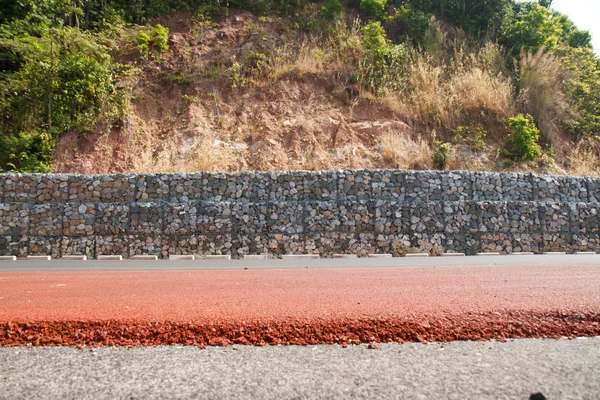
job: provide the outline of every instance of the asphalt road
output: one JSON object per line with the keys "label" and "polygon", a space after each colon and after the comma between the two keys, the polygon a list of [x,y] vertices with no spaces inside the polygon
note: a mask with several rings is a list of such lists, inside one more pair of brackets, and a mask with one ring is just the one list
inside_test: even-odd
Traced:
{"label": "asphalt road", "polygon": [[12,261],[0,261],[0,272],[21,271],[102,271],[143,270],[147,271],[160,270],[228,270],[261,269],[328,269],[412,267],[479,266],[499,266],[522,265],[526,266],[545,265],[558,265],[583,264],[600,266],[600,254],[592,255],[522,255],[484,256],[454,257],[435,257],[413,258],[405,257],[379,258],[335,259],[330,258],[312,259],[289,259],[251,260],[238,259],[232,260],[205,260],[183,261],[160,260],[154,261],[125,260],[119,261],[100,261],[96,260],[80,261],[69,261],[58,259],[47,261],[30,261],[26,260]]}
{"label": "asphalt road", "polygon": [[542,392],[548,400],[564,399],[598,399],[600,391],[600,338],[584,338],[572,340],[525,340],[501,342],[461,342],[424,344],[380,345],[380,349],[369,349],[365,346],[290,346],[252,347],[246,346],[210,347],[205,350],[190,347],[104,348],[80,350],[72,348],[0,348],[0,399],[301,399],[391,399],[528,399],[531,393]]}

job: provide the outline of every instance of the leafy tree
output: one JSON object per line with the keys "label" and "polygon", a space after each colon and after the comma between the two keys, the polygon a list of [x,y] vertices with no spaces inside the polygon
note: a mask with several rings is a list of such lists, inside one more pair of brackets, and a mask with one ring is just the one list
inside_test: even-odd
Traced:
{"label": "leafy tree", "polygon": [[383,15],[387,4],[387,0],[360,0],[360,11],[366,14],[371,17],[377,18],[381,18]]}

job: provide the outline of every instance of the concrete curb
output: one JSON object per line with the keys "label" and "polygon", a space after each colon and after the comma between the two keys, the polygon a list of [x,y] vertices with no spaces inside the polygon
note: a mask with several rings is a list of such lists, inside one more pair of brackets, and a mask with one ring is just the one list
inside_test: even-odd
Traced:
{"label": "concrete curb", "polygon": [[0,256],[0,261],[17,261],[17,257],[15,256]]}
{"label": "concrete curb", "polygon": [[52,259],[51,256],[27,256],[27,260],[42,261],[49,261]]}
{"label": "concrete curb", "polygon": [[335,259],[354,259],[358,258],[358,255],[354,254],[334,254],[333,257]]}
{"label": "concrete curb", "polygon": [[195,256],[193,255],[170,255],[169,258],[169,260],[175,261],[184,260],[195,260]]}
{"label": "concrete curb", "polygon": [[442,257],[466,257],[466,254],[464,253],[444,253],[443,252]]}
{"label": "concrete curb", "polygon": [[131,257],[132,260],[152,261],[156,261],[158,260],[158,256],[154,255],[136,255]]}
{"label": "concrete curb", "polygon": [[394,256],[391,254],[370,254],[369,253],[368,258],[391,258]]}
{"label": "concrete curb", "polygon": [[72,261],[85,261],[87,260],[87,256],[83,255],[69,255],[67,256],[63,256],[59,259],[61,260]]}
{"label": "concrete curb", "polygon": [[207,260],[231,260],[231,256],[229,255],[206,255],[204,258]]}
{"label": "concrete curb", "polygon": [[97,260],[108,261],[122,261],[123,259],[124,258],[120,255],[98,255],[97,258]]}
{"label": "concrete curb", "polygon": [[266,260],[270,258],[268,254],[260,254],[256,255],[245,255],[244,254],[243,259],[248,260]]}
{"label": "concrete curb", "polygon": [[410,254],[406,254],[405,257],[412,258],[428,257],[431,256],[427,253],[408,253]]}
{"label": "concrete curb", "polygon": [[300,255],[282,255],[282,259],[319,259],[321,255],[317,254],[302,254]]}

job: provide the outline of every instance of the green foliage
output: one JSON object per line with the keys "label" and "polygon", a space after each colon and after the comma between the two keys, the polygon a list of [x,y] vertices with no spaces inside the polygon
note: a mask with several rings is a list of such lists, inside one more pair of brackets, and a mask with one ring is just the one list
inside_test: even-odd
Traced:
{"label": "green foliage", "polygon": [[340,0],[326,0],[324,4],[321,9],[320,13],[322,18],[329,19],[333,19],[338,17],[341,15],[342,7]]}
{"label": "green foliage", "polygon": [[485,139],[487,135],[486,130],[479,126],[460,126],[453,130],[455,144],[456,143],[465,143],[470,146],[471,151],[476,152],[481,152],[485,150]]}
{"label": "green foliage", "polygon": [[362,31],[363,35],[363,47],[367,53],[375,53],[383,51],[387,48],[390,43],[386,36],[386,33],[382,26],[380,22],[371,22],[364,27]]}
{"label": "green foliage", "polygon": [[387,0],[360,0],[360,11],[368,16],[375,18],[381,18],[386,10]]}
{"label": "green foliage", "polygon": [[230,87],[234,90],[243,87],[250,82],[268,76],[271,70],[271,66],[272,60],[269,52],[249,51],[242,55],[241,59],[239,61],[235,55],[232,59],[232,63],[227,72],[230,83]]}
{"label": "green foliage", "polygon": [[120,117],[126,106],[124,95],[114,87],[115,72],[117,68],[100,36],[68,27],[45,29],[41,37],[25,34],[11,37],[10,28],[0,34],[0,45],[8,56],[0,58],[9,68],[3,70],[0,81],[0,129],[4,150],[0,156],[0,170],[42,170],[50,167],[52,145],[63,132],[92,130],[100,120],[109,121]]}
{"label": "green foliage", "polygon": [[576,117],[574,125],[569,128],[569,133],[578,138],[589,137],[600,137],[600,61],[590,48],[575,48],[563,46],[555,52],[561,59],[564,66],[570,71],[571,77],[568,83],[567,93],[573,105]]}
{"label": "green foliage", "polygon": [[591,37],[588,32],[578,30],[568,17],[557,12],[537,4],[529,3],[521,3],[515,5],[515,9],[514,18],[507,22],[501,41],[507,48],[512,49],[512,55],[517,58],[522,49],[529,51],[535,51],[542,46],[548,49],[552,49],[561,44],[573,47],[591,47]]}
{"label": "green foliage", "polygon": [[146,26],[139,29],[135,36],[135,40],[138,51],[143,58],[160,58],[163,52],[168,51],[168,36],[169,32],[167,28],[159,24],[155,26]]}
{"label": "green foliage", "polygon": [[409,65],[412,54],[412,48],[407,44],[392,46],[386,36],[385,30],[381,26],[380,22],[371,22],[362,29],[363,37],[362,45],[365,55],[359,63],[359,80],[364,87],[378,94],[382,94],[389,90],[400,90],[404,89],[407,77],[406,70]]}
{"label": "green foliage", "polygon": [[442,170],[446,169],[451,158],[451,144],[439,141],[434,141],[433,158],[433,163],[435,168]]}
{"label": "green foliage", "polygon": [[396,26],[394,30],[402,32],[401,35],[410,40],[417,45],[421,45],[424,43],[426,34],[430,23],[430,17],[425,13],[409,5],[401,5],[396,11],[394,15],[387,18],[387,23],[391,26]]}
{"label": "green foliage", "polygon": [[188,73],[179,69],[175,69],[166,74],[166,79],[169,83],[184,86],[190,85],[193,81],[193,77]]}
{"label": "green foliage", "polygon": [[502,155],[516,161],[533,161],[542,155],[542,151],[539,142],[540,132],[531,116],[521,114],[508,120],[508,125],[511,131],[505,141],[504,146],[501,150]]}

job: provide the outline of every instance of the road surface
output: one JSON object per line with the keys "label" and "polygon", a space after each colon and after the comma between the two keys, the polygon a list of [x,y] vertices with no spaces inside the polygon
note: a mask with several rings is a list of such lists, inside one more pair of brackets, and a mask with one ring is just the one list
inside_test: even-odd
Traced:
{"label": "road surface", "polygon": [[167,346],[128,349],[107,347],[81,350],[74,348],[0,348],[0,399],[222,399],[390,399],[510,399],[527,400],[531,393],[542,393],[549,399],[596,400],[600,391],[600,337],[570,340],[546,340],[532,339],[504,342],[461,342],[424,344],[410,343],[400,345],[382,344],[379,349],[369,349],[364,345],[343,348],[338,345],[324,346],[212,347],[202,350],[193,347]]}

